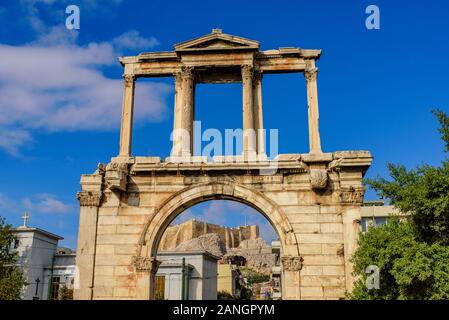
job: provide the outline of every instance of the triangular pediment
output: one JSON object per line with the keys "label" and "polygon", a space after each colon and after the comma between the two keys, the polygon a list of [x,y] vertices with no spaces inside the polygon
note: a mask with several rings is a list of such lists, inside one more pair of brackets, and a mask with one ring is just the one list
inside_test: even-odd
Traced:
{"label": "triangular pediment", "polygon": [[222,33],[221,30],[214,29],[212,33],[195,39],[191,40],[175,45],[175,52],[190,51],[203,51],[226,50],[252,50],[254,51],[259,49],[259,43],[256,41],[240,37]]}

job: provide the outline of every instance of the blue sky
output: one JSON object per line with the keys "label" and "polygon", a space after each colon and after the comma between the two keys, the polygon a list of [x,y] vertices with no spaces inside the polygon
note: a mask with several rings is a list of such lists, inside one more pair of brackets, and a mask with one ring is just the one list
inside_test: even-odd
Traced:
{"label": "blue sky", "polygon": [[[31,224],[65,236],[64,244],[75,248],[78,219],[78,204],[76,198],[81,173],[92,173],[99,162],[107,163],[118,151],[120,106],[122,91],[121,68],[117,61],[119,55],[135,55],[142,51],[169,51],[174,44],[206,34],[216,27],[222,28],[224,32],[258,40],[263,50],[291,46],[323,49],[318,80],[321,137],[324,151],[349,150],[370,150],[375,158],[367,176],[385,175],[387,162],[400,163],[413,167],[424,161],[435,165],[444,158],[435,120],[430,111],[433,107],[449,111],[449,4],[444,1],[259,1],[214,1],[204,5],[204,1],[169,2],[85,0],[76,1],[34,0],[8,1],[0,0],[0,213],[15,225],[20,224],[23,211],[27,208],[31,214]],[[279,153],[307,153],[307,120],[305,82],[302,75],[268,75],[263,80],[264,127],[279,129]],[[133,153],[137,155],[167,156],[170,151],[170,132],[172,128],[173,79],[138,81]],[[241,126],[241,87],[237,85],[200,85],[197,91],[197,119],[201,120],[203,128],[236,128]],[[189,210],[188,215],[206,217],[230,225],[242,225],[246,214],[250,222],[262,223],[249,209],[229,202],[207,202]],[[65,30],[65,7],[70,4],[79,5],[81,12],[81,27],[79,31]],[[370,3],[380,7],[381,30],[365,29],[365,9]],[[217,212],[232,212],[236,214],[209,214],[213,208]],[[367,199],[377,198],[374,193],[368,192]]]}

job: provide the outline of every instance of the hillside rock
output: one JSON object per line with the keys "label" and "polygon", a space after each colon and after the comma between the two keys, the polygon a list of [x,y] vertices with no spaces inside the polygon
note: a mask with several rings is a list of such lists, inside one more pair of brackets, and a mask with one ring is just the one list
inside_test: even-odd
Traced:
{"label": "hillside rock", "polygon": [[193,239],[184,242],[178,245],[174,250],[178,252],[197,251],[207,251],[212,254],[216,256],[221,257],[226,254],[226,250],[225,246],[223,242],[217,234],[213,233],[208,233],[210,234],[205,234]]}

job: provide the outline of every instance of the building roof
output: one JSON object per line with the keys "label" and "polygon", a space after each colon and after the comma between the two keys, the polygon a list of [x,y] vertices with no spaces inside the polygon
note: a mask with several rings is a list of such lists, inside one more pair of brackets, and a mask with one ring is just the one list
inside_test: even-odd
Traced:
{"label": "building roof", "polygon": [[362,206],[361,209],[361,216],[364,217],[380,217],[401,216],[407,216],[407,214],[402,213],[400,210],[395,207],[391,205],[386,205],[380,206],[374,205],[372,206]]}
{"label": "building roof", "polygon": [[[183,264],[181,263],[176,263],[163,261],[159,267],[160,269],[161,267],[168,268],[182,268]],[[194,266],[190,264],[186,263],[185,266],[189,269],[194,269]]]}
{"label": "building roof", "polygon": [[21,227],[13,228],[12,231],[17,233],[32,232],[38,233],[47,237],[54,240],[63,240],[64,238],[60,236],[44,230],[39,228],[34,227],[30,227],[20,226]]}

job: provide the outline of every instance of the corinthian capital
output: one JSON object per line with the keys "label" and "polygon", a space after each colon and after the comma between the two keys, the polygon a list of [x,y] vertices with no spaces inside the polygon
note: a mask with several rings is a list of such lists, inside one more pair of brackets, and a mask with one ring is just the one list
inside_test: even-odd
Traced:
{"label": "corinthian capital", "polygon": [[365,189],[364,187],[355,187],[351,186],[349,187],[341,188],[339,191],[340,199],[341,203],[348,204],[362,204],[364,195]]}
{"label": "corinthian capital", "polygon": [[189,78],[193,77],[194,73],[194,67],[190,66],[182,66],[181,71],[181,76],[184,78]]}
{"label": "corinthian capital", "polygon": [[282,256],[281,258],[282,266],[285,271],[298,271],[302,269],[302,266],[303,258],[299,256]]}
{"label": "corinthian capital", "polygon": [[130,86],[134,85],[135,79],[136,79],[135,75],[131,74],[124,74],[123,76],[125,85],[126,87],[130,87]]}
{"label": "corinthian capital", "polygon": [[98,191],[82,191],[77,193],[77,199],[79,200],[80,206],[92,206],[99,207],[101,202],[102,196],[102,192]]}
{"label": "corinthian capital", "polygon": [[156,258],[148,257],[134,256],[132,259],[132,263],[136,270],[136,271],[141,272],[146,272],[157,273],[158,268],[161,263],[162,262],[155,259]]}
{"label": "corinthian capital", "polygon": [[243,78],[252,78],[253,76],[254,69],[253,66],[249,65],[243,65],[241,69],[242,77]]}
{"label": "corinthian capital", "polygon": [[314,67],[312,68],[306,68],[304,72],[305,77],[307,81],[309,81],[316,80],[318,71],[318,68]]}

